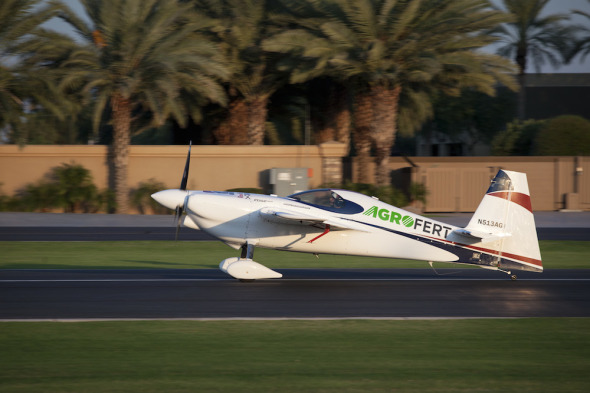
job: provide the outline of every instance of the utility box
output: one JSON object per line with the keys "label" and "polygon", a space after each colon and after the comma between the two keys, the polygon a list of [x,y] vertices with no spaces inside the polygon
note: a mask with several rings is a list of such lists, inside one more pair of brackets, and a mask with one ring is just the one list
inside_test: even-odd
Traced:
{"label": "utility box", "polygon": [[581,211],[580,199],[578,193],[565,193],[564,198],[564,210],[577,211]]}
{"label": "utility box", "polygon": [[287,196],[298,192],[307,190],[309,181],[309,168],[272,168],[270,171],[270,176],[269,183],[273,194],[280,196]]}

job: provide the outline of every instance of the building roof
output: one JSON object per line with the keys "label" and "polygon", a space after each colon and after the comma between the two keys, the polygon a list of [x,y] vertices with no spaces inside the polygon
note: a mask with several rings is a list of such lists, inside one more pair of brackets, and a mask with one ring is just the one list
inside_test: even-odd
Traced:
{"label": "building roof", "polygon": [[536,74],[526,74],[525,85],[528,87],[590,87],[590,73],[540,73]]}

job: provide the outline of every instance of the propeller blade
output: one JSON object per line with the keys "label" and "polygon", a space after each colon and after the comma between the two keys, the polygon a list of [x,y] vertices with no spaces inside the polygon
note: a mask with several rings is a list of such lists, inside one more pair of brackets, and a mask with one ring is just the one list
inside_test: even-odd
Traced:
{"label": "propeller blade", "polygon": [[[189,143],[189,147],[185,166],[180,186],[180,190],[186,191],[189,171],[190,165],[190,159],[192,143],[192,139]],[[181,222],[181,218],[184,211],[184,204],[182,206],[177,204],[175,211],[175,217],[176,227],[175,236],[175,240],[178,240],[178,236],[180,228]]]}
{"label": "propeller blade", "polygon": [[178,240],[178,236],[180,228],[181,223],[181,219],[183,211],[183,208],[179,206],[177,206],[175,210],[175,221],[176,227],[175,236],[175,240]]}
{"label": "propeller blade", "polygon": [[186,162],[180,187],[181,190],[186,190],[190,163],[190,157],[191,153],[192,141],[189,141],[189,148],[187,156]]}

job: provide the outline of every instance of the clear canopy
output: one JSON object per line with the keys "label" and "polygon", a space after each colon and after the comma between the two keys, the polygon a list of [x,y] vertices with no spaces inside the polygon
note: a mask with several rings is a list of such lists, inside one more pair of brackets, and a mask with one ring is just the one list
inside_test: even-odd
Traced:
{"label": "clear canopy", "polygon": [[322,189],[320,190],[314,190],[302,192],[288,196],[291,198],[311,205],[330,208],[341,209],[345,207],[346,201],[339,195],[334,191],[327,189]]}

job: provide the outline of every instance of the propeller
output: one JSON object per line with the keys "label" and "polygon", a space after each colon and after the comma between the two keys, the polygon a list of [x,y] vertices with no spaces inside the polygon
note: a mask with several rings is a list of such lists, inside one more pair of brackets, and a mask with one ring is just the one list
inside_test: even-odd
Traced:
{"label": "propeller", "polygon": [[[189,147],[185,166],[179,190],[186,191],[190,164],[190,157],[191,153],[192,141],[189,141]],[[178,236],[181,222],[181,218],[184,211],[184,203],[176,206],[175,211],[175,219],[176,225],[175,240],[178,240]]]}

